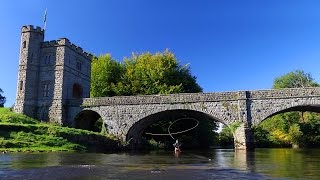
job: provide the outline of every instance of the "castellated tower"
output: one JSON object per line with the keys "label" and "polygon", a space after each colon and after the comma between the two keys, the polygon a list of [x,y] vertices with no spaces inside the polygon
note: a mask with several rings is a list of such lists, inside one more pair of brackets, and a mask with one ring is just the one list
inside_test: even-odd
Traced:
{"label": "castellated tower", "polygon": [[[41,44],[44,39],[44,31],[39,28],[34,28],[31,26],[23,26],[21,33],[20,56],[19,66],[18,73],[18,81],[17,88],[16,101],[14,109],[16,112],[23,113],[27,115],[32,117],[36,117],[36,112],[38,92],[36,86],[38,85],[39,77],[39,61],[41,54],[40,50],[41,48]],[[28,84],[25,83],[28,82]]]}
{"label": "castellated tower", "polygon": [[20,56],[17,87],[16,102],[14,108],[14,112],[22,113],[40,120],[54,122],[67,125],[71,124],[71,122],[67,122],[68,112],[67,108],[70,100],[79,99],[89,97],[90,89],[90,85],[91,63],[92,55],[85,52],[79,47],[71,43],[68,39],[64,38],[52,41],[44,41],[44,31],[39,27],[34,27],[30,25],[22,27],[21,35]]}

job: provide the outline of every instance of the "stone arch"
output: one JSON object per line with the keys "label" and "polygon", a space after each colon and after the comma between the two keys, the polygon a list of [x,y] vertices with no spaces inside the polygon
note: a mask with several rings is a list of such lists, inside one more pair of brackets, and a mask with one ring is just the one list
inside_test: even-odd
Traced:
{"label": "stone arch", "polygon": [[260,124],[260,123],[268,118],[273,116],[279,114],[287,112],[297,111],[304,112],[308,111],[311,112],[315,112],[320,113],[320,104],[302,104],[304,105],[289,106],[285,106],[281,108],[276,108],[276,110],[271,110],[263,117],[259,120],[258,124]]}
{"label": "stone arch", "polygon": [[171,110],[166,110],[155,113],[147,116],[137,121],[130,127],[126,136],[126,141],[130,141],[133,139],[137,139],[141,138],[143,132],[147,127],[153,123],[161,120],[164,118],[168,118],[169,120],[173,120],[185,117],[189,117],[201,120],[202,119],[208,119],[220,122],[224,124],[226,124],[224,121],[209,114],[201,111],[192,110],[188,109],[169,109]]}
{"label": "stone arch", "polygon": [[72,97],[78,99],[78,98],[82,98],[83,96],[83,89],[81,85],[77,83],[75,83],[74,85],[73,83],[72,92]]}
{"label": "stone arch", "polygon": [[99,132],[99,128],[95,126],[95,124],[101,117],[101,116],[98,112],[91,110],[83,110],[75,116],[75,121],[74,119],[75,124],[75,128],[83,129],[93,131]]}
{"label": "stone arch", "polygon": [[[238,113],[238,109],[225,107],[223,102],[201,102],[199,103],[177,104],[168,104],[164,105],[160,104],[150,106],[149,104],[139,106],[140,110],[140,112],[137,116],[133,116],[134,120],[134,122],[138,121],[148,116],[165,111],[176,110],[187,110],[200,112],[209,115],[214,118],[223,123],[228,125],[229,124],[239,119]],[[236,101],[228,104],[231,106],[233,106],[239,102]]]}

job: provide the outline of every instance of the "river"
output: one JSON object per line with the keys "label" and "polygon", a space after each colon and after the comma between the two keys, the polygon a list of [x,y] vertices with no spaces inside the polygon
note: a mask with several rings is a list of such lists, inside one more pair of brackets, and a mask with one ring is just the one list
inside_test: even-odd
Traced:
{"label": "river", "polygon": [[320,179],[320,149],[297,150],[293,149],[257,149],[253,152],[239,151],[235,151],[231,149],[212,149],[210,150],[185,151],[178,155],[167,151],[154,151],[143,153],[119,153],[107,154],[85,153],[67,153],[63,152],[55,153],[8,153],[0,155],[0,179],[128,179],[181,179],[185,180],[190,179]]}

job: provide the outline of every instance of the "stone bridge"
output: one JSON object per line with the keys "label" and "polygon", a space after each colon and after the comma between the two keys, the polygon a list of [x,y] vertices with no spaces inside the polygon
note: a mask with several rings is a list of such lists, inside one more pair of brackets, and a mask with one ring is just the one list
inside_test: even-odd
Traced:
{"label": "stone bridge", "polygon": [[68,124],[77,127],[91,127],[97,119],[101,117],[107,128],[108,132],[124,140],[131,140],[138,142],[145,128],[156,121],[166,119],[177,119],[183,117],[190,117],[198,119],[204,118],[218,121],[228,126],[233,123],[239,122],[239,126],[234,133],[235,149],[247,149],[252,147],[253,141],[253,134],[250,127],[258,124],[269,117],[279,113],[291,111],[305,111],[320,112],[320,88],[292,88],[290,89],[268,90],[227,92],[207,93],[173,94],[169,95],[120,96],[116,97],[87,98],[80,100],[69,100],[68,105],[67,114]]}

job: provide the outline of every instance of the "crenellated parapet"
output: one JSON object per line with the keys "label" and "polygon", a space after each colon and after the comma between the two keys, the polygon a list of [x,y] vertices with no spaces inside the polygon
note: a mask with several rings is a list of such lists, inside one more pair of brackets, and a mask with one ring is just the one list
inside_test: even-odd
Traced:
{"label": "crenellated parapet", "polygon": [[21,32],[23,33],[28,32],[37,32],[43,34],[44,34],[44,31],[41,27],[37,26],[29,25],[25,25],[27,26],[22,26]]}
{"label": "crenellated parapet", "polygon": [[[45,30],[40,27],[31,25],[27,25],[21,27],[21,34],[20,51],[18,76],[16,102],[14,108],[15,112],[23,113],[29,116],[46,121],[55,122],[60,124],[64,124],[67,118],[67,113],[64,107],[67,100],[77,97],[88,97],[90,90],[91,58],[93,58],[92,54],[86,52],[80,47],[72,43],[66,38],[50,41],[44,41]],[[80,107],[80,102],[76,104]]]}
{"label": "crenellated parapet", "polygon": [[69,48],[83,56],[89,58],[87,59],[92,59],[93,57],[93,55],[87,52],[86,52],[80,47],[70,42],[69,39],[65,38],[61,38],[57,40],[47,41],[43,42],[41,46],[42,48],[55,47],[61,46],[65,46],[69,47]]}

